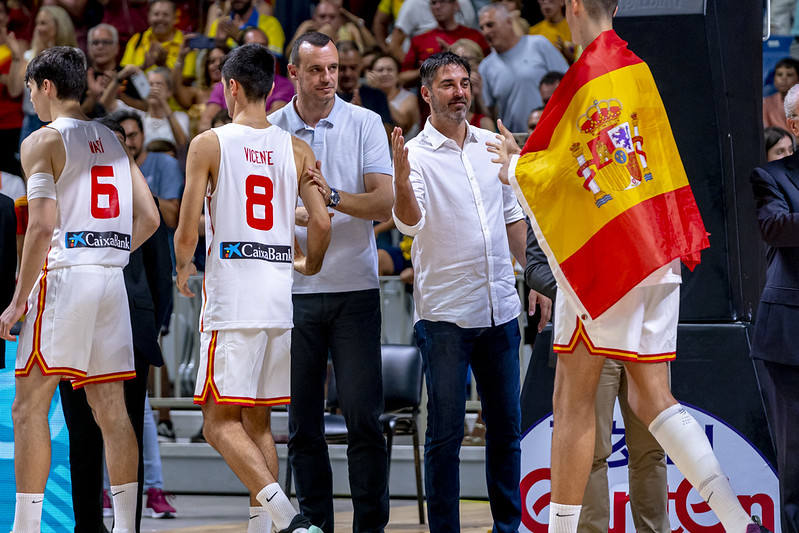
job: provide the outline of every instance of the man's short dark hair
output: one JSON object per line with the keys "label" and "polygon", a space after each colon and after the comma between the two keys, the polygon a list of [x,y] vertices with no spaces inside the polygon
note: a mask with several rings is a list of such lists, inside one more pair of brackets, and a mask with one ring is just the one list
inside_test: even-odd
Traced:
{"label": "man's short dark hair", "polygon": [[471,75],[471,68],[468,62],[464,58],[449,51],[436,53],[427,58],[421,65],[420,70],[421,83],[431,89],[433,80],[438,70],[443,67],[449,65],[458,65],[466,69],[467,75]]}
{"label": "man's short dark hair", "polygon": [[539,83],[539,88],[544,85],[551,85],[559,83],[563,79],[564,75],[563,73],[556,71],[549,71],[542,77]]}
{"label": "man's short dark hair", "polygon": [[97,122],[107,127],[113,132],[121,135],[123,140],[126,139],[126,134],[120,123],[115,120],[109,115],[105,115],[105,116],[94,119]]}
{"label": "man's short dark hair", "polygon": [[799,60],[795,59],[792,57],[785,57],[777,62],[774,69],[776,73],[777,68],[792,68],[797,75],[799,75]]}
{"label": "man's short dark hair", "polygon": [[592,18],[606,18],[604,17],[612,18],[618,4],[618,0],[583,0],[584,5],[588,14]]}
{"label": "man's short dark hair", "polygon": [[267,97],[273,85],[275,69],[275,59],[265,46],[253,42],[236,48],[225,57],[221,66],[221,70],[224,81],[235,80],[241,85],[248,101],[256,101]]}
{"label": "man's short dark hair", "polygon": [[351,52],[355,52],[360,55],[361,53],[355,42],[348,40],[344,40],[337,42],[336,46],[340,55]]}
{"label": "man's short dark hair", "polygon": [[324,47],[333,40],[328,35],[318,32],[309,32],[302,35],[295,40],[292,47],[289,60],[292,65],[299,65],[299,49],[302,44],[308,43],[315,47]]}
{"label": "man's short dark hair", "polygon": [[109,116],[109,118],[121,126],[122,122],[127,120],[131,120],[135,121],[140,131],[143,133],[143,123],[140,115],[134,111],[128,110],[122,110],[116,112]]}
{"label": "man's short dark hair", "polygon": [[26,85],[31,80],[40,88],[45,79],[49,80],[55,86],[59,100],[80,100],[86,89],[87,81],[86,58],[81,49],[65,46],[55,46],[44,50],[31,60],[27,67],[25,78]]}

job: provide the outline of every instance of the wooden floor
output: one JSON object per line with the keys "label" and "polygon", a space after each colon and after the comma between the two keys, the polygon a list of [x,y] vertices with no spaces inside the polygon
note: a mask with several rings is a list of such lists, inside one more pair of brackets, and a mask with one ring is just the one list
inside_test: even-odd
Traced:
{"label": "wooden floor", "polygon": [[[488,502],[478,501],[462,501],[460,506],[461,528],[462,533],[485,533],[490,532],[492,525],[491,513]],[[397,506],[393,506],[391,510],[391,520],[385,531],[413,533],[428,532],[427,526],[418,524],[418,509],[416,505],[404,504]],[[195,527],[169,530],[163,533],[246,533],[247,523],[242,523],[225,525],[216,525],[209,527]],[[336,533],[348,533],[352,531],[352,513],[336,513]]]}

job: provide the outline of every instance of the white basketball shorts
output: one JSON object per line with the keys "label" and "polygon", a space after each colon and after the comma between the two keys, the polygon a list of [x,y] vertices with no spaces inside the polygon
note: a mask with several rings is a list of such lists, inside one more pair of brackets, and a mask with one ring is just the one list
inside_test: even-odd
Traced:
{"label": "white basketball shorts", "polygon": [[26,316],[19,341],[16,360],[16,377],[27,376],[36,365],[44,375],[60,375],[72,381],[73,388],[79,388],[88,384],[130,379],[135,376],[129,309],[122,268],[93,265],[81,265],[42,271],[28,299]]}
{"label": "white basketball shorts", "polygon": [[677,326],[679,315],[679,282],[665,284],[636,286],[605,312],[594,320],[581,319],[577,310],[563,293],[559,293],[555,303],[554,336],[553,350],[560,354],[573,353],[578,344],[582,341],[589,353],[623,361],[657,362],[674,360],[676,353]]}
{"label": "white basketball shorts", "polygon": [[290,404],[290,391],[291,329],[276,328],[254,329],[236,329],[201,332],[200,359],[194,399],[196,404],[205,404],[209,399],[218,404],[237,405],[246,407]]}

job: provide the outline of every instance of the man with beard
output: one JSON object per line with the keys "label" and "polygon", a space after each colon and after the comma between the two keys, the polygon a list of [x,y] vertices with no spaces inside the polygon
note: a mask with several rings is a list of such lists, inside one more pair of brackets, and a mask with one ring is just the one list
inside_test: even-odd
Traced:
{"label": "man with beard", "polygon": [[[285,41],[285,35],[279,20],[273,16],[259,13],[255,8],[252,0],[232,0],[229,14],[218,19],[211,24],[208,35],[219,40],[229,39],[238,40],[240,32],[247,28],[259,28],[267,37],[269,51],[282,58]],[[233,47],[234,43],[229,41],[228,46]]]}
{"label": "man with beard", "polygon": [[394,220],[402,233],[414,237],[412,256],[414,267],[415,336],[424,360],[428,399],[428,421],[425,446],[425,480],[430,530],[436,532],[459,532],[459,456],[465,417],[465,386],[467,370],[470,365],[477,381],[486,428],[486,476],[494,528],[498,532],[517,532],[521,521],[520,478],[519,328],[517,318],[521,310],[511,259],[511,251],[521,265],[525,265],[526,227],[522,210],[509,187],[491,183],[500,169],[485,148],[485,143],[494,139],[494,133],[469,125],[466,118],[471,102],[470,65],[462,58],[450,52],[433,54],[420,67],[422,97],[430,105],[431,115],[422,132],[405,146],[399,127],[392,134],[395,174]]}
{"label": "man with beard", "polygon": [[[329,355],[335,372],[339,400],[348,430],[348,467],[356,533],[382,531],[389,519],[386,445],[379,419],[384,407],[380,340],[381,322],[376,246],[372,220],[386,221],[391,215],[391,160],[381,120],[374,112],[348,103],[336,96],[339,58],[335,44],[326,34],[311,32],[300,36],[293,44],[288,70],[298,92],[288,105],[269,115],[269,121],[310,144],[326,180],[317,180],[329,208],[334,209],[332,237],[321,271],[312,278],[295,272],[293,290],[293,329],[291,343],[291,403],[289,407],[289,457],[294,474],[301,512],[327,533],[334,533],[332,475],[323,429],[323,406]],[[307,211],[299,204],[296,233],[300,247],[305,250]]]}

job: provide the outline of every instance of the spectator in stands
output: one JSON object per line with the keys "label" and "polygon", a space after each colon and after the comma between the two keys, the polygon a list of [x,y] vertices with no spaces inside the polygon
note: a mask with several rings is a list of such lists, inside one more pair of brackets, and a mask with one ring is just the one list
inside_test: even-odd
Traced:
{"label": "spectator in stands", "polygon": [[[102,23],[88,30],[88,59],[89,67],[87,73],[87,92],[82,104],[83,111],[91,116],[98,116],[115,111],[118,106],[117,98],[125,106],[142,110],[146,110],[147,105],[132,82],[122,76],[123,68],[117,64],[117,56],[119,51],[118,34],[116,28],[106,23]],[[140,73],[138,67],[128,66],[125,75],[129,72],[134,73]]]}
{"label": "spectator in stands", "polygon": [[[68,14],[63,8],[56,6],[42,6],[36,15],[34,33],[31,48],[22,54],[22,60],[13,63],[8,76],[8,89],[11,94],[17,94],[24,90],[22,105],[24,116],[20,136],[20,144],[29,134],[43,126],[44,122],[39,120],[30,101],[30,92],[24,82],[25,74],[28,62],[45,49],[54,46],[77,46],[74,28]],[[17,49],[12,51],[12,55],[17,56],[21,51]],[[8,43],[12,47],[12,42],[9,38]]]}
{"label": "spectator in stands", "polygon": [[[430,30],[434,29],[439,25],[433,15],[431,8],[432,3],[439,0],[405,0],[397,16],[392,33],[389,40],[389,52],[400,61],[404,60],[403,44],[407,38],[411,38]],[[477,22],[474,8],[470,0],[457,0],[459,8],[456,17],[457,23],[474,28]]]}
{"label": "spectator in stands", "polygon": [[124,54],[120,63],[122,66],[135,65],[145,71],[158,67],[174,68],[184,39],[183,32],[175,27],[176,20],[175,5],[174,0],[155,0],[150,4],[148,14],[149,28],[143,32],[134,35],[128,42]]}
{"label": "spectator in stands", "polygon": [[766,161],[770,162],[793,154],[796,148],[796,141],[791,132],[778,127],[768,127],[764,129],[764,141],[766,153]]}
{"label": "spectator in stands", "polygon": [[[224,88],[221,81],[213,86],[198,124],[198,131],[202,132],[212,127],[212,120],[222,111],[226,112],[227,108],[224,96]],[[274,88],[266,100],[267,113],[273,112],[288,104],[295,92],[293,84],[285,77],[275,73],[274,78]],[[243,44],[256,43],[266,46],[268,42],[266,35],[259,28],[248,28],[243,35]]]}
{"label": "spectator in stands", "polygon": [[514,32],[519,36],[528,34],[530,30],[530,25],[528,21],[520,15],[523,8],[523,0],[492,0],[492,2],[504,4],[513,19],[513,24]]}
{"label": "spectator in stands", "polygon": [[380,115],[381,119],[388,134],[394,123],[386,94],[377,88],[361,84],[361,55],[356,45],[351,41],[340,41],[337,45],[339,55],[338,74],[338,96],[344,100],[358,106],[364,107]]}
{"label": "spectator in stands", "polygon": [[380,0],[380,1],[373,19],[372,32],[378,44],[384,51],[388,51],[388,43],[389,31],[391,23],[396,20],[404,0]]}
{"label": "spectator in stands", "polygon": [[548,39],[563,55],[570,65],[575,59],[575,45],[571,41],[571,33],[564,14],[564,0],[537,0],[544,19],[530,28],[529,35],[540,35]]}
{"label": "spectator in stands", "polygon": [[[348,428],[348,467],[356,528],[361,531],[382,531],[389,519],[386,444],[379,421],[383,406],[380,342],[380,303],[376,251],[372,220],[388,220],[392,203],[389,147],[379,117],[371,111],[346,103],[336,95],[338,52],[329,36],[315,32],[299,36],[290,55],[289,72],[299,91],[291,103],[268,116],[270,122],[309,143],[321,165],[327,182],[320,182],[328,207],[336,211],[332,218],[333,236],[321,272],[309,278],[295,273],[293,289],[294,325],[291,341],[291,382],[303,385],[292,387],[289,411],[289,456],[295,476],[300,510],[327,533],[334,533],[334,516],[331,472],[323,430],[323,408],[328,356],[332,356],[339,400]],[[300,247],[305,247],[305,228],[296,227]]]}
{"label": "spectator in stands", "polygon": [[491,52],[489,44],[479,31],[460,24],[456,21],[456,15],[459,10],[459,6],[456,0],[431,0],[430,9],[437,23],[437,27],[413,37],[407,53],[402,63],[402,71],[400,75],[400,81],[403,85],[416,84],[419,78],[419,68],[423,61],[432,54],[442,51],[457,40],[462,39],[468,39],[478,43],[484,56]]}
{"label": "spectator in stands", "polygon": [[529,88],[538,86],[541,79],[548,71],[566,72],[568,65],[563,57],[547,39],[539,35],[527,35],[519,37],[513,32],[511,16],[504,5],[499,3],[488,5],[480,10],[480,28],[493,49],[490,55],[481,62],[479,71],[483,79],[483,95],[485,102],[492,110],[493,118],[500,118],[512,132],[523,132],[527,130],[527,119],[533,109],[542,105],[541,93]]}
{"label": "spectator in stands", "polygon": [[22,88],[18,86],[15,93],[9,92],[9,74],[12,68],[22,61],[22,47],[13,34],[8,32],[8,25],[9,19],[7,6],[5,0],[0,0],[0,144],[3,148],[0,152],[0,171],[8,172],[17,176],[22,173],[18,157],[17,145],[19,141],[23,118],[22,107]]}
{"label": "spectator in stands", "polygon": [[125,142],[129,152],[140,168],[152,193],[158,200],[160,210],[166,224],[171,228],[176,228],[179,210],[179,205],[184,183],[184,176],[177,159],[165,153],[150,153],[144,145],[144,129],[141,117],[138,113],[131,111],[121,111],[114,114],[112,118],[121,125],[126,134]]}
{"label": "spectator in stands", "polygon": [[564,75],[564,73],[556,71],[549,71],[541,79],[539,83],[539,92],[541,96],[542,105],[545,106],[554,93]]}
{"label": "spectator in stands", "polygon": [[784,108],[784,102],[785,96],[790,88],[799,82],[799,61],[791,57],[787,57],[780,60],[775,66],[774,81],[775,93],[763,99],[763,127],[777,126],[784,129],[788,129],[788,124],[786,118],[786,112]]}
{"label": "spectator in stands", "polygon": [[532,133],[535,130],[543,112],[543,107],[539,107],[532,110],[528,118],[528,133]]}
{"label": "spectator in stands", "polygon": [[483,90],[483,86],[482,77],[478,71],[479,65],[485,57],[480,46],[474,41],[467,39],[460,39],[450,46],[450,51],[463,58],[468,62],[471,68],[470,74],[472,102],[469,112],[467,114],[467,120],[471,125],[485,129],[494,131],[494,124],[490,117],[482,96]]}
{"label": "spectator in stands", "polygon": [[83,50],[87,50],[87,35],[89,29],[102,21],[103,13],[103,7],[95,0],[43,0],[39,5],[50,5],[62,7],[69,15],[75,29],[75,34],[78,47]]}
{"label": "spectator in stands", "polygon": [[187,39],[183,44],[175,67],[172,71],[172,84],[174,88],[174,98],[182,108],[189,110],[192,106],[201,106],[203,112],[214,87],[221,83],[221,64],[229,50],[226,44],[216,44],[214,48],[200,51],[200,74],[191,86],[184,84],[183,70],[184,66],[184,60],[191,50],[190,45],[191,40]]}
{"label": "spectator in stands", "polygon": [[[0,306],[8,306],[12,299],[15,288],[17,260],[17,255],[15,239],[16,219],[15,215],[14,202],[10,197],[0,193]],[[5,368],[5,340],[0,339],[0,369]]]}
{"label": "spectator in stands", "polygon": [[[150,86],[150,91],[147,98],[148,110],[143,118],[144,128],[144,142],[148,150],[154,151],[152,144],[156,141],[164,141],[172,144],[177,151],[176,155],[186,148],[188,143],[189,127],[189,117],[184,111],[173,111],[168,102],[173,93],[171,72],[163,67],[158,67],[148,72],[148,79]],[[157,151],[169,151],[164,148]]]}
{"label": "spectator in stands", "polygon": [[367,73],[369,84],[384,92],[389,104],[391,116],[394,123],[401,127],[406,138],[412,138],[419,130],[420,112],[416,96],[400,86],[398,77],[400,64],[391,54],[381,54],[373,61]]}
{"label": "spectator in stands", "polygon": [[366,27],[364,21],[341,7],[341,3],[334,0],[321,0],[315,8],[313,18],[302,23],[296,31],[291,43],[287,46],[287,50],[291,49],[294,41],[300,36],[309,32],[316,31],[327,35],[337,43],[341,41],[351,41],[355,43],[359,51],[364,51],[378,44],[374,37]]}
{"label": "spectator in stands", "polygon": [[[253,4],[253,0],[231,0],[230,5],[230,12],[226,15],[211,22],[208,35],[223,41],[228,38],[237,41],[242,40],[241,32],[247,28],[258,28],[266,35],[269,49],[275,56],[282,56],[285,42],[285,34],[280,22],[273,16],[258,11]],[[234,43],[230,40],[227,47],[232,47]]]}

